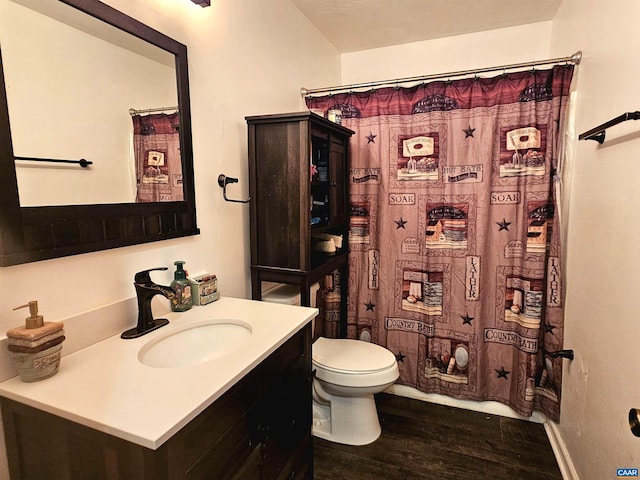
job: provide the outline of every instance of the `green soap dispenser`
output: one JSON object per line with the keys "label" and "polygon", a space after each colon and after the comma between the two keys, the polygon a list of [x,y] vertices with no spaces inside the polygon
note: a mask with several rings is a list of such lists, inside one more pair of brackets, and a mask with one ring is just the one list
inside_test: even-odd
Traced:
{"label": "green soap dispenser", "polygon": [[174,280],[171,282],[170,286],[176,294],[172,297],[170,302],[172,311],[179,312],[183,312],[188,310],[192,307],[193,303],[191,292],[191,285],[183,268],[185,261],[175,261],[176,270],[174,273]]}

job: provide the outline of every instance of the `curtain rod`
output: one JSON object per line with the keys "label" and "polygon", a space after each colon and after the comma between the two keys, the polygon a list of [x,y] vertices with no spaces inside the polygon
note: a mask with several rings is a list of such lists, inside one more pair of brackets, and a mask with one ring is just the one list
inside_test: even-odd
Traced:
{"label": "curtain rod", "polygon": [[129,114],[132,116],[138,114],[150,113],[166,111],[173,110],[178,111],[180,107],[176,106],[172,106],[168,107],[161,107],[157,108],[143,109],[139,110],[131,108],[129,110]]}
{"label": "curtain rod", "polygon": [[432,80],[444,78],[456,77],[502,70],[507,70],[544,65],[566,63],[580,64],[583,52],[579,51],[570,56],[544,60],[481,68],[419,76],[354,84],[311,89],[301,88],[300,92],[303,97],[309,96],[316,93],[334,93],[348,91],[355,89],[368,88],[385,85],[397,85],[401,83],[421,82],[427,80]]}

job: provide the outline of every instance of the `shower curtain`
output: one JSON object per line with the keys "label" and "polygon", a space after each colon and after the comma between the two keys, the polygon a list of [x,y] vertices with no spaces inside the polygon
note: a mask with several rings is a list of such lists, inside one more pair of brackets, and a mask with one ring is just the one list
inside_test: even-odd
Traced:
{"label": "shower curtain", "polygon": [[551,355],[562,348],[563,324],[560,238],[554,184],[573,66],[560,65],[550,69],[511,73],[493,77],[434,82],[408,88],[383,88],[367,92],[338,94],[306,99],[309,109],[342,110],[342,124],[356,132],[351,141],[349,263],[347,337],[366,339],[385,346],[395,354],[401,371],[399,382],[423,391],[478,401],[494,400],[508,405],[521,415],[530,416],[535,408],[554,420],[559,419],[562,360]]}
{"label": "shower curtain", "polygon": [[179,125],[179,112],[170,114],[164,114],[132,115],[133,127],[133,136],[137,189],[136,202],[183,201],[182,168],[180,152]]}

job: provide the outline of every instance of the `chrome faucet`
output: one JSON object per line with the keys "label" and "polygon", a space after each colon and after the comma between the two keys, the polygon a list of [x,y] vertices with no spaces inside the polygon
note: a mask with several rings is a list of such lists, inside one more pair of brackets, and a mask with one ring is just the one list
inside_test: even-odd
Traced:
{"label": "chrome faucet", "polygon": [[135,274],[134,279],[134,284],[137,296],[138,312],[138,317],[137,326],[122,333],[120,338],[127,339],[137,338],[163,326],[168,324],[169,320],[163,318],[157,319],[153,318],[151,307],[151,301],[154,296],[160,294],[169,299],[173,298],[175,294],[174,290],[170,287],[156,284],[150,279],[150,272],[158,270],[167,270],[169,267],[159,267],[142,271]]}

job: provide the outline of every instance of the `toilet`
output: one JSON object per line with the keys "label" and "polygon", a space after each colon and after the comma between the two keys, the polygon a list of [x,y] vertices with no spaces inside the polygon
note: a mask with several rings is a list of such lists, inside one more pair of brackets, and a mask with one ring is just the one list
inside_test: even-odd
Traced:
{"label": "toilet", "polygon": [[[380,436],[381,430],[374,398],[374,394],[381,392],[393,384],[399,376],[399,372],[395,355],[384,347],[360,340],[344,339],[332,339],[320,337],[312,344],[312,368],[315,373],[313,383],[313,421],[312,432],[314,436],[338,443],[352,445],[363,445],[371,443]],[[297,286],[274,284],[267,285],[263,290],[263,301],[299,305],[299,292]],[[311,298],[315,298],[313,291],[318,289],[314,286]]]}
{"label": "toilet", "polygon": [[393,384],[399,376],[399,372],[395,355],[384,347],[360,340],[344,339],[331,339],[320,337],[312,345],[312,363],[315,374],[313,385],[313,435],[331,441],[351,445],[363,445],[371,443],[380,436],[381,430],[374,398],[374,394],[381,392]]}

